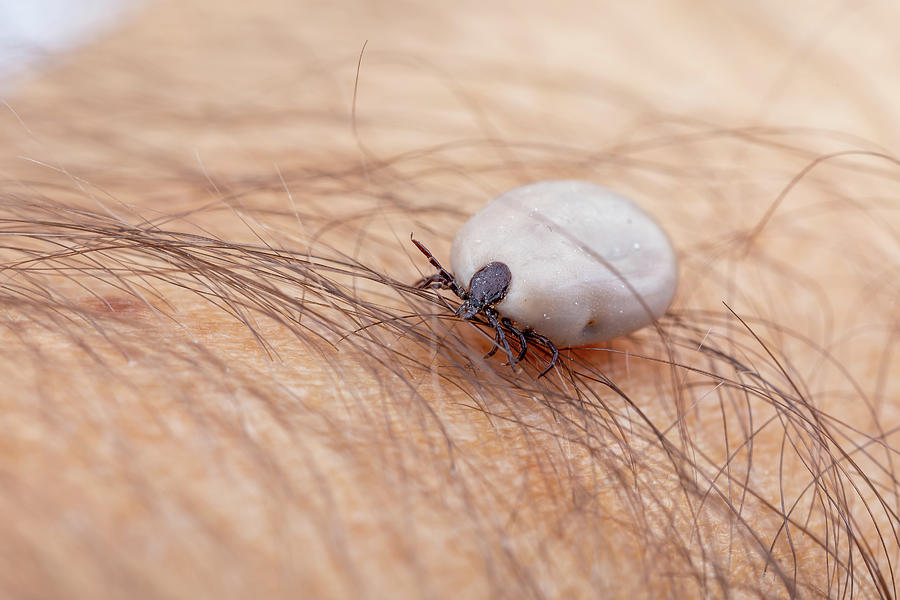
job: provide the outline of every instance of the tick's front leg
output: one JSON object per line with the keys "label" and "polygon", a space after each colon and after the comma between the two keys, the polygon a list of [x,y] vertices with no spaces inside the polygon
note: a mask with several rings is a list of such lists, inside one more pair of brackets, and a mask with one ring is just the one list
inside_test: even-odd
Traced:
{"label": "tick's front leg", "polygon": [[[437,269],[438,273],[422,280],[426,282],[430,280],[434,282],[439,282],[445,287],[451,290],[461,299],[466,300],[468,296],[465,289],[458,283],[450,272],[446,270],[427,248],[421,243],[415,239],[411,233],[410,239],[413,243],[429,261],[431,265]],[[424,284],[416,287],[424,287],[430,284]]]}
{"label": "tick's front leg", "polygon": [[413,284],[414,287],[422,289],[452,289],[452,287],[441,273],[437,273],[428,277],[424,277]]}

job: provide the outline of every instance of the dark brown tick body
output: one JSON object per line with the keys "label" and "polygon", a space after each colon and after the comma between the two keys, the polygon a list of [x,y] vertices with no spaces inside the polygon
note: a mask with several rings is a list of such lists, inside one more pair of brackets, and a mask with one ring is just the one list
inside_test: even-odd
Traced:
{"label": "dark brown tick body", "polygon": [[[502,302],[508,291],[513,276],[507,265],[501,262],[490,262],[474,273],[467,288],[460,285],[453,275],[443,267],[426,247],[411,236],[411,240],[439,272],[417,282],[416,287],[425,288],[449,289],[463,301],[456,311],[456,316],[466,320],[471,320],[481,312],[496,332],[495,343],[485,358],[492,356],[501,346],[507,355],[511,366],[522,360],[528,351],[528,339],[538,343],[551,353],[550,364],[542,371],[538,377],[545,375],[556,363],[558,356],[558,350],[551,340],[529,329],[521,330],[515,327],[511,320],[501,316],[495,306]],[[515,336],[519,343],[520,349],[515,357],[506,338],[506,330]]]}
{"label": "dark brown tick body", "polygon": [[499,262],[491,262],[477,271],[471,279],[468,289],[468,296],[460,306],[456,314],[467,321],[486,308],[490,308],[502,301],[508,290],[512,275],[506,264]]}

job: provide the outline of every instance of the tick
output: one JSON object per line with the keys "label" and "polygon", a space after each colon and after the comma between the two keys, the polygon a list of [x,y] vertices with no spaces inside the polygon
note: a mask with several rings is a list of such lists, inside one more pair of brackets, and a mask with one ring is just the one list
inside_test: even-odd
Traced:
{"label": "tick", "polygon": [[[420,281],[418,287],[447,288],[463,301],[455,314],[467,321],[482,313],[495,332],[495,343],[488,356],[503,348],[511,365],[525,358],[529,340],[539,343],[551,353],[550,363],[541,376],[553,368],[558,357],[558,347],[594,345],[632,332],[655,321],[664,314],[673,299],[677,283],[677,257],[667,235],[658,223],[631,200],[603,187],[585,181],[542,181],[517,188],[493,200],[459,229],[451,247],[452,273],[443,267],[422,243],[412,240],[438,272]],[[507,331],[518,340],[520,349],[514,357],[506,337]]]}
{"label": "tick", "polygon": [[[507,355],[510,365],[514,365],[525,357],[528,347],[528,340],[536,341],[547,348],[551,354],[551,359],[548,365],[537,377],[541,377],[554,367],[558,358],[558,350],[552,341],[530,329],[518,329],[510,319],[502,316],[495,307],[506,297],[512,278],[512,273],[506,264],[494,261],[485,265],[473,274],[467,288],[460,284],[450,272],[446,270],[426,247],[411,236],[411,240],[439,272],[418,282],[416,287],[427,288],[449,289],[463,301],[454,314],[465,320],[471,320],[481,312],[496,332],[494,345],[484,358],[491,357],[501,346]],[[517,339],[521,348],[515,357],[506,338],[505,329],[510,331]]]}

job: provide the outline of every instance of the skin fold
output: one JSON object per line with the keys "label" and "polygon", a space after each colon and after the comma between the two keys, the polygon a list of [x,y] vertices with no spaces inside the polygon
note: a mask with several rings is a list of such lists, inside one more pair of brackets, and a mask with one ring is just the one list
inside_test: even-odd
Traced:
{"label": "skin fold", "polygon": [[[895,597],[898,589],[900,491],[896,471],[900,418],[900,277],[900,185],[896,3],[549,3],[239,2],[184,0],[152,3],[108,35],[19,82],[0,111],[0,434],[0,596],[14,598],[286,598]],[[453,318],[459,299],[411,284],[434,271],[409,240],[411,231],[446,266],[453,232],[490,199],[516,186],[545,179],[584,179],[632,197],[667,229],[680,258],[679,288],[672,308],[655,326],[593,348],[560,351],[559,367],[537,380],[549,355],[538,348],[515,370],[490,351],[494,331]]]}

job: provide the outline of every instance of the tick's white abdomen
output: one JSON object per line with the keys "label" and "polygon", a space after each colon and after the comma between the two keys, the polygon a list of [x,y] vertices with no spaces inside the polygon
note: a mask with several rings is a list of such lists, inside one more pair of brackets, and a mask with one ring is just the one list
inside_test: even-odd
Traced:
{"label": "tick's white abdomen", "polygon": [[668,237],[656,221],[630,200],[603,187],[581,181],[545,181],[517,188],[495,199],[463,225],[455,237],[451,250],[452,271],[462,285],[467,285],[474,272],[492,261],[504,262],[513,275],[507,295],[496,307],[501,314],[514,320],[520,327],[532,329],[546,336],[559,346],[577,346],[597,343],[632,332],[651,323],[663,314],[673,299],[677,281],[676,256]]}

